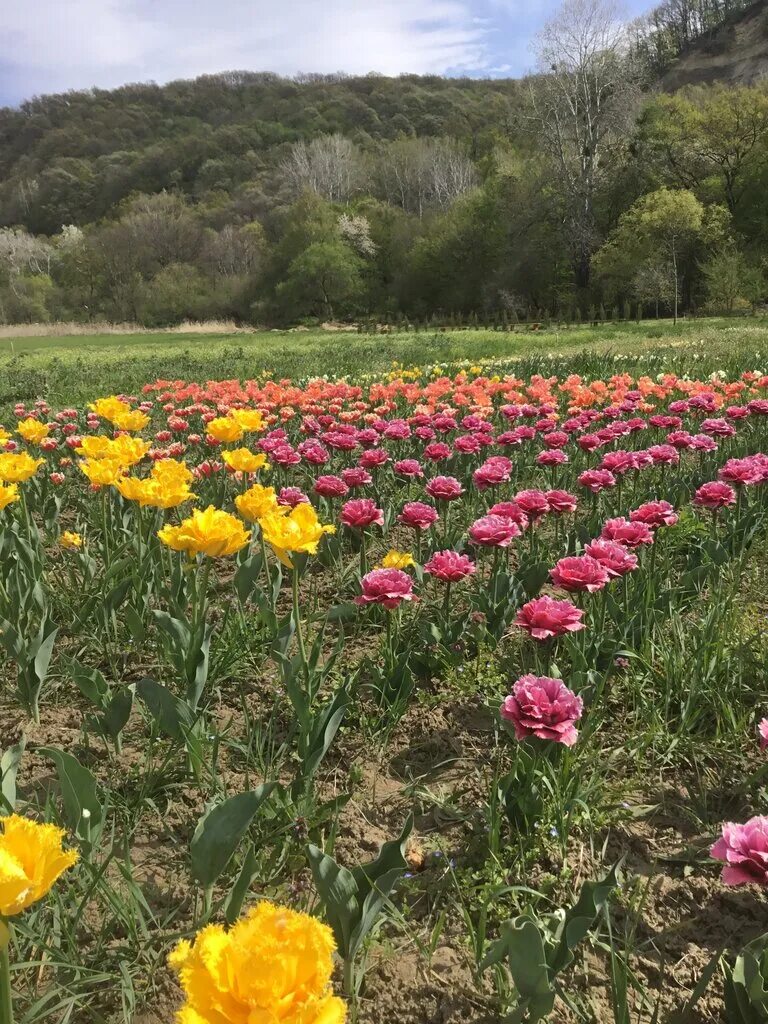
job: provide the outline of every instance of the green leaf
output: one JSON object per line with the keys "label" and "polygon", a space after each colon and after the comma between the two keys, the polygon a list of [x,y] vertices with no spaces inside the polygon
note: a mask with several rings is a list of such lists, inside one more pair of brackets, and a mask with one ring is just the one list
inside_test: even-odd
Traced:
{"label": "green leaf", "polygon": [[[64,819],[67,825],[81,840],[95,842],[102,829],[104,812],[102,804],[99,799],[96,780],[90,771],[86,768],[72,755],[57,748],[43,747],[38,749],[37,753],[54,761],[60,783],[64,814]],[[89,812],[84,819],[83,812]]]}
{"label": "green leaf", "polygon": [[168,737],[181,743],[186,741],[188,730],[192,727],[194,719],[189,707],[164,686],[149,677],[145,677],[136,686],[136,693],[143,700],[161,732]]}
{"label": "green leaf", "polygon": [[73,681],[82,695],[96,707],[103,710],[107,702],[109,691],[109,686],[102,674],[96,669],[85,666],[75,660],[71,660],[68,664],[69,671]]}
{"label": "green leaf", "polygon": [[335,860],[315,846],[310,844],[307,849],[307,855],[317,891],[325,910],[325,916],[333,932],[340,955],[346,960],[351,954],[352,935],[360,914],[357,883],[351,871],[337,864]]}
{"label": "green leaf", "polygon": [[16,778],[18,770],[25,747],[26,741],[23,736],[20,742],[4,751],[0,760],[0,795],[8,811],[12,813],[15,807],[16,799]]}
{"label": "green leaf", "polygon": [[193,876],[205,887],[211,886],[226,868],[261,805],[277,785],[276,781],[261,785],[254,790],[234,795],[223,802],[210,808],[199,821],[192,840],[190,850]]}
{"label": "green leaf", "polygon": [[259,864],[254,847],[250,846],[245,857],[239,874],[223,905],[225,921],[230,926],[235,923],[240,915],[246,894],[253,880],[259,871]]}

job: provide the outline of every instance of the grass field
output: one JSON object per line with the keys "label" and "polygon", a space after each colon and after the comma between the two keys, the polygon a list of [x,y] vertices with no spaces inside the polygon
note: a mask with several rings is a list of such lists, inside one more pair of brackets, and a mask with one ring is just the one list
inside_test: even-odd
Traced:
{"label": "grass field", "polygon": [[262,373],[299,380],[316,375],[356,375],[386,371],[395,360],[405,365],[507,359],[520,360],[520,373],[571,371],[589,373],[608,354],[627,366],[648,364],[648,372],[666,369],[720,369],[724,360],[750,367],[768,353],[768,321],[761,319],[738,321],[724,319],[673,323],[656,321],[520,333],[503,333],[483,330],[434,333],[375,335],[323,332],[265,332],[249,334],[110,334],[0,338],[0,408],[16,401],[44,397],[54,404],[77,403],[111,391],[129,392],[156,378],[195,380],[253,378]]}

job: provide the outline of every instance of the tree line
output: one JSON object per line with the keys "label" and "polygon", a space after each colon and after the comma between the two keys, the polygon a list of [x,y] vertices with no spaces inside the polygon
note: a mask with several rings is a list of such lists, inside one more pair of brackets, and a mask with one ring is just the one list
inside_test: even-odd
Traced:
{"label": "tree line", "polygon": [[[768,90],[764,87],[698,86],[669,96],[657,90],[651,61],[638,49],[636,26],[621,25],[609,0],[567,0],[539,35],[537,72],[524,80],[303,76],[299,81],[242,72],[176,83],[42,97],[0,112],[0,318],[7,322],[59,319],[133,321],[152,326],[218,317],[271,326],[339,319],[397,322],[434,322],[604,319],[599,311],[630,316],[750,310],[765,299],[768,259]],[[685,11],[734,8],[722,0],[690,0]]]}

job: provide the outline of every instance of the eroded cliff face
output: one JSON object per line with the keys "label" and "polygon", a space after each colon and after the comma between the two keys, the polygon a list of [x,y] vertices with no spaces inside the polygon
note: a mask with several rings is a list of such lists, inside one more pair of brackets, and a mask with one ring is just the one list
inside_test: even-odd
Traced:
{"label": "eroded cliff face", "polygon": [[678,58],[662,78],[662,89],[671,92],[687,85],[706,84],[721,82],[744,85],[753,84],[768,77],[768,0],[760,1],[723,24],[711,38],[702,38]]}

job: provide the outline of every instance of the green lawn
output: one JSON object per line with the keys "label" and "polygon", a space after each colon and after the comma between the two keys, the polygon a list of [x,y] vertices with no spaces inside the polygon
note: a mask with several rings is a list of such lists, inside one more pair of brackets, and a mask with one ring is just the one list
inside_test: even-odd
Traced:
{"label": "green lawn", "polygon": [[466,360],[520,360],[520,373],[571,371],[604,374],[611,356],[620,368],[672,369],[697,373],[725,367],[762,368],[759,361],[768,357],[768,319],[667,322],[647,322],[504,334],[486,330],[382,335],[317,332],[265,332],[233,335],[172,333],[10,338],[0,339],[0,409],[16,401],[46,397],[53,405],[79,403],[103,393],[136,391],[145,382],[161,378],[196,380],[257,377],[262,372],[299,380],[313,375],[358,375],[390,370],[394,359],[409,366]]}

